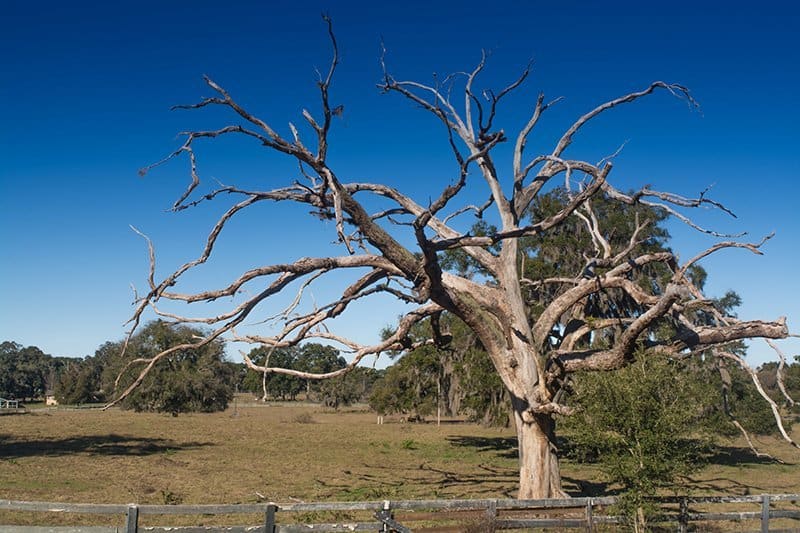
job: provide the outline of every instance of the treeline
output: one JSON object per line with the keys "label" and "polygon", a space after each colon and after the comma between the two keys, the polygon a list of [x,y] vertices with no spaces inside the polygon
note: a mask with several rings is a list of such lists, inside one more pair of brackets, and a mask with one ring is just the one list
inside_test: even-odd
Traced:
{"label": "treeline", "polygon": [[[379,414],[399,414],[420,420],[438,413],[444,416],[462,416],[485,425],[509,425],[509,398],[487,355],[468,328],[445,313],[435,327],[447,333],[444,342],[393,355],[393,364],[385,369],[358,367],[335,379],[313,380],[277,373],[258,373],[242,364],[226,361],[223,341],[215,341],[200,348],[177,349],[158,363],[120,406],[138,411],[181,412],[212,412],[226,409],[235,392],[251,392],[262,400],[313,401],[335,409],[355,403],[366,403]],[[136,380],[145,365],[141,361],[167,349],[190,343],[202,330],[153,320],[132,337],[123,357],[123,340],[104,343],[92,356],[81,359],[51,356],[34,346],[25,347],[10,341],[0,343],[0,397],[27,401],[53,394],[61,404],[107,403]],[[776,428],[769,407],[753,388],[748,375],[733,365],[721,366],[719,359],[698,357],[663,363],[669,366],[668,391],[692,390],[691,407],[683,409],[706,421],[721,433],[735,433],[734,419],[750,432],[771,434]],[[310,343],[300,346],[271,350],[260,346],[247,355],[256,364],[320,374],[345,368],[347,360],[333,347]],[[632,379],[619,380],[602,375],[575,376],[564,390],[581,392],[570,402],[580,412],[599,412],[596,404],[609,404],[609,396],[633,409],[646,409],[624,398]],[[759,380],[766,391],[780,405],[797,415],[800,408],[789,406],[779,389],[776,363],[767,363],[758,370]],[[800,397],[800,357],[785,368],[785,388],[791,397]],[[426,323],[414,331],[415,340],[433,337],[432,324]],[[645,395],[656,398],[660,393],[655,388]],[[575,425],[566,419],[565,426]]]}
{"label": "treeline", "polygon": [[50,356],[34,345],[25,347],[15,342],[5,341],[0,344],[0,397],[7,399],[31,400],[43,397],[47,391],[53,390],[60,374],[65,367],[75,360],[71,358]]}
{"label": "treeline", "polygon": [[[572,375],[564,386],[564,396],[558,400],[573,408],[576,412],[596,413],[609,403],[624,405],[628,411],[642,411],[646,417],[649,407],[633,400],[638,396],[664,398],[664,402],[677,402],[668,398],[670,392],[685,391],[680,408],[695,418],[695,427],[702,423],[716,433],[733,434],[739,432],[734,421],[741,424],[747,431],[760,434],[771,434],[778,430],[770,407],[753,386],[750,375],[735,364],[701,354],[681,359],[673,359],[642,356],[637,368],[623,372],[626,376],[621,379],[613,373],[589,373]],[[370,406],[381,414],[402,413],[418,418],[431,415],[439,409],[444,415],[461,415],[485,425],[510,425],[510,401],[486,353],[465,325],[445,314],[437,326],[447,332],[445,347],[425,346],[404,355],[385,371],[385,375],[376,385],[370,398]],[[777,377],[777,363],[769,362],[758,368],[757,375],[761,386],[783,411],[788,425],[800,415],[800,405],[790,403],[780,390]],[[800,355],[783,369],[785,390],[792,399],[800,398]],[[417,331],[421,338],[430,338],[433,334],[428,324]],[[632,385],[639,376],[643,376],[637,394],[629,395]],[[566,417],[561,421],[567,428],[576,426]],[[744,346],[730,347],[744,355]],[[660,376],[664,386],[655,379],[650,374]]]}
{"label": "treeline", "polygon": [[[313,380],[277,373],[259,373],[242,366],[242,378],[238,386],[240,391],[248,391],[258,394],[262,400],[274,400],[293,401],[301,397],[306,400],[318,402],[332,408],[337,408],[366,400],[371,393],[376,382],[380,379],[384,372],[366,367],[357,367],[342,376],[323,380]],[[335,348],[314,343],[310,343],[300,346],[270,350],[264,347],[256,348],[247,355],[255,364],[313,373],[327,373],[342,369],[348,364]]]}
{"label": "treeline", "polygon": [[167,349],[174,348],[173,352],[159,361],[144,378],[136,389],[121,402],[121,407],[138,411],[156,411],[177,414],[183,412],[213,412],[225,409],[232,398],[236,375],[236,366],[225,361],[223,341],[215,341],[198,348],[178,349],[194,342],[199,330],[188,326],[178,326],[162,321],[152,321],[130,339],[123,355],[124,341],[106,342],[96,351],[94,356],[79,360],[67,367],[60,375],[54,393],[59,403],[76,404],[107,402],[132,385],[146,366],[145,360]]}
{"label": "treeline", "polygon": [[[82,359],[50,356],[35,346],[25,347],[12,341],[0,344],[0,397],[27,401],[40,400],[52,394],[59,403],[73,405],[109,402],[134,383],[146,365],[146,360],[167,349],[175,348],[168,356],[162,358],[147,374],[140,383],[120,404],[122,408],[143,411],[169,412],[175,414],[183,412],[212,412],[226,409],[236,391],[252,392],[264,400],[296,400],[300,398],[321,403],[333,408],[367,400],[372,392],[374,383],[382,377],[383,371],[359,367],[338,378],[326,380],[307,380],[276,373],[261,374],[249,369],[243,364],[226,361],[223,341],[216,341],[197,348],[179,348],[192,342],[204,332],[197,328],[156,320],[146,325],[131,338],[123,354],[124,341],[106,342],[93,355]],[[257,364],[264,364],[269,357],[269,365],[309,372],[330,372],[346,367],[346,360],[333,347],[310,343],[302,346],[272,350],[257,347],[248,356]]]}

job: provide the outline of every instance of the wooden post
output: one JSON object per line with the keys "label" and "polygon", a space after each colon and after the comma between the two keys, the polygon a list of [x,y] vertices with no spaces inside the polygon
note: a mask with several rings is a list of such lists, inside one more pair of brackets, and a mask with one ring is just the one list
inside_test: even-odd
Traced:
{"label": "wooden post", "polygon": [[687,498],[683,497],[680,501],[679,522],[679,529],[680,533],[687,533],[688,529],[688,503]]}
{"label": "wooden post", "polygon": [[277,510],[277,506],[273,504],[268,504],[266,509],[265,518],[265,533],[275,533],[275,514]]}
{"label": "wooden post", "polygon": [[[383,505],[383,509],[382,513],[385,518],[390,519],[392,515],[391,516],[390,506],[390,502],[389,500],[385,500]],[[385,520],[384,522],[383,520],[383,527],[382,531],[386,532],[390,531],[388,525]]]}
{"label": "wooden post", "polygon": [[593,533],[593,499],[588,497],[586,505],[586,519],[587,525],[586,529],[588,533]]}
{"label": "wooden post", "polygon": [[385,499],[382,510],[375,512],[374,516],[382,523],[382,527],[381,531],[385,532],[404,533],[411,533],[410,529],[395,521],[390,506],[390,501]]}
{"label": "wooden post", "polygon": [[769,494],[763,494],[762,497],[761,522],[761,529],[762,533],[769,533],[769,524],[770,502],[770,498]]}
{"label": "wooden post", "polygon": [[129,504],[126,514],[126,533],[138,533],[138,516],[139,510],[137,504]]}
{"label": "wooden post", "polygon": [[487,506],[487,511],[486,509],[487,517],[489,523],[489,527],[493,527],[494,523],[497,518],[497,500],[490,500]]}

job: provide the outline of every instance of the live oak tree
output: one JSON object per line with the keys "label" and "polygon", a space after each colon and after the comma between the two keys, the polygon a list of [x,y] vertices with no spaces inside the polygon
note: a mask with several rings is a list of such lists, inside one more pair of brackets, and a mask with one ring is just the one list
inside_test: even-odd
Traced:
{"label": "live oak tree", "polygon": [[170,413],[174,415],[187,412],[213,412],[225,410],[233,398],[234,388],[234,371],[224,360],[224,342],[220,339],[193,346],[195,339],[202,339],[206,333],[203,329],[186,325],[177,325],[161,320],[154,320],[145,325],[134,335],[127,340],[128,359],[120,358],[122,343],[106,343],[98,350],[96,357],[105,361],[102,376],[105,391],[111,391],[126,386],[138,377],[137,366],[167,351],[169,355],[163,356],[160,365],[146,376],[137,388],[121,402],[121,407],[137,411],[150,411]]}
{"label": "live oak tree", "polygon": [[[390,184],[348,180],[329,159],[329,132],[344,108],[329,99],[339,57],[336,41],[327,19],[333,54],[329,68],[318,77],[320,107],[316,113],[303,109],[301,127],[289,122],[287,135],[239,104],[217,81],[205,78],[214,95],[182,109],[228,108],[236,121],[219,129],[186,132],[185,142],[161,162],[186,155],[192,181],[172,207],[176,212],[221,197],[237,199],[215,224],[200,255],[156,282],[153,244],[147,292],[137,299],[132,323],[135,330],[147,309],[178,322],[204,323],[212,327],[206,336],[167,349],[146,360],[137,379],[119,395],[127,396],[158,362],[179,350],[215,342],[221,335],[275,349],[296,345],[309,338],[335,343],[352,353],[346,368],[320,373],[263,366],[244,358],[250,369],[319,380],[345,374],[371,354],[414,347],[407,335],[416,323],[447,311],[462,320],[479,339],[510,396],[519,444],[520,469],[519,498],[563,497],[554,439],[554,414],[570,412],[558,399],[565,375],[580,370],[612,371],[631,362],[637,348],[659,358],[705,350],[747,337],[783,338],[789,335],[785,321],[740,321],[718,314],[689,277],[690,268],[705,256],[735,246],[759,254],[759,244],[722,241],[683,264],[671,251],[633,253],[646,220],[637,221],[630,241],[619,243],[608,237],[593,205],[597,198],[621,205],[647,205],[707,232],[692,222],[682,209],[703,206],[725,209],[702,194],[693,199],[645,188],[626,193],[613,185],[610,159],[591,164],[566,152],[580,130],[598,116],[661,90],[695,104],[685,87],[658,81],[643,89],[603,103],[577,119],[546,153],[530,157],[525,149],[539,121],[552,104],[539,95],[522,130],[511,134],[497,124],[499,105],[525,81],[530,70],[499,91],[475,89],[484,64],[431,85],[396,78],[385,66],[380,88],[427,110],[451,148],[455,175],[442,177],[419,202]],[[248,269],[225,286],[190,293],[176,288],[186,275],[210,259],[224,227],[251,206],[268,202],[292,202],[311,208],[315,216],[332,221],[343,254],[302,259]],[[234,134],[257,142],[266,150],[282,154],[298,163],[298,179],[279,188],[256,190],[227,185],[195,197],[201,179],[194,151],[198,141]],[[565,287],[532,314],[526,301],[519,240],[552,232],[577,216],[591,234],[592,252],[579,271],[539,282]],[[374,294],[390,295],[410,306],[389,336],[369,346],[337,334],[331,321]],[[243,326],[263,318],[258,311],[286,290],[298,290],[297,298],[282,314],[281,326],[261,334],[242,333]],[[587,311],[587,301],[611,289],[624,292],[639,308],[633,315],[616,318],[611,310],[596,318]],[[524,216],[536,198],[557,181],[565,185],[568,202],[554,214],[532,221]],[[342,272],[352,274],[352,281],[333,301],[317,302],[309,311],[299,305],[308,286],[338,279]],[[234,296],[230,309],[191,317],[165,309],[164,302],[210,302]],[[443,269],[443,257],[448,250],[460,250],[480,267],[481,276],[463,276]],[[644,285],[632,282],[633,274],[658,267],[669,273],[664,283]],[[488,219],[496,230],[472,234],[461,221],[471,214]],[[501,166],[499,145],[510,143],[508,163]],[[390,208],[370,211],[372,197],[391,204]],[[698,325],[696,311],[706,309],[711,320]],[[666,323],[670,334],[654,337],[650,332]],[[436,332],[426,343],[443,342],[447,336]],[[483,194],[489,199],[479,206],[469,200]],[[737,357],[720,350],[719,357]]]}
{"label": "live oak tree", "polygon": [[73,405],[77,404],[105,402],[107,398],[103,391],[102,379],[103,369],[107,361],[104,357],[104,348],[116,349],[115,355],[119,355],[119,347],[111,343],[106,343],[97,350],[95,356],[73,361],[64,368],[59,377],[55,390],[56,399],[62,404]]}
{"label": "live oak tree", "polygon": [[[302,346],[293,346],[277,349],[261,346],[250,351],[246,356],[250,361],[261,367],[278,367],[312,373],[329,373],[345,367],[346,361],[334,347],[313,343],[308,343]],[[303,380],[295,376],[278,374],[269,376],[265,373],[248,371],[243,383],[245,390],[262,392],[262,400],[266,401],[268,397],[284,400],[295,400],[299,393],[305,391],[306,399],[321,399],[322,393],[321,388],[312,384],[312,380]]]}
{"label": "live oak tree", "polygon": [[[742,340],[711,349],[714,354],[698,350],[675,355],[672,368],[682,366],[691,380],[714,385],[714,398],[698,398],[691,404],[697,407],[710,400],[715,402],[713,410],[722,412],[728,421],[717,430],[742,432],[755,454],[764,455],[753,447],[748,431],[765,432],[777,431],[774,417],[779,413],[769,413],[776,403],[765,400],[751,384],[756,375],[750,368],[738,368],[748,350]],[[571,287],[558,280],[586,267],[586,258],[591,256],[594,245],[592,227],[579,212],[555,229],[542,235],[522,239],[523,281],[531,316],[536,317],[554,299]],[[665,225],[667,214],[651,206],[618,204],[603,195],[592,199],[591,208],[595,217],[602,222],[603,230],[610,247],[618,248],[630,243],[629,256],[670,252],[669,243],[670,235]],[[625,290],[608,288],[585,299],[583,312],[591,321],[612,319],[623,322],[632,320],[647,310]],[[721,297],[711,299],[708,305],[683,314],[696,325],[713,325],[719,320],[735,320],[737,307],[741,305],[741,298],[730,290]],[[673,273],[661,263],[654,263],[630,273],[629,281],[642,288],[655,287],[656,292],[661,292],[671,279]],[[570,199],[562,188],[557,188],[535,199],[528,215],[534,221],[551,216],[562,209]],[[663,319],[654,323],[648,334],[652,340],[671,337],[675,331],[671,322]],[[704,290],[707,274],[700,264],[694,263],[685,274],[697,290]],[[625,388],[626,377],[619,374],[612,377],[594,377],[594,381]],[[558,327],[564,332],[583,324],[572,316],[564,316]],[[598,346],[608,342],[602,333],[583,341],[587,345]],[[468,261],[463,263],[467,273],[472,265]],[[586,398],[578,398],[578,402],[588,406]],[[786,394],[783,398],[792,403],[791,395]],[[776,380],[784,373],[776,371]]]}
{"label": "live oak tree", "polygon": [[[390,354],[399,357],[376,385],[370,397],[370,406],[381,414],[392,413],[412,414],[419,418],[436,413],[446,416],[465,415],[470,420],[488,426],[506,426],[510,423],[508,399],[502,382],[481,344],[469,328],[461,321],[450,314],[444,312],[440,317],[420,323],[409,335],[410,339],[419,341],[433,336],[432,326],[447,332],[448,341],[437,346],[427,344],[402,353]],[[458,262],[466,266],[469,262],[454,258]]]}
{"label": "live oak tree", "polygon": [[43,397],[46,391],[48,378],[59,362],[35,346],[25,347],[15,342],[5,341],[0,344],[0,397],[8,399],[31,399]]}
{"label": "live oak tree", "polygon": [[369,406],[381,415],[387,414],[400,413],[420,418],[436,413],[437,409],[441,402],[439,395],[440,388],[437,382],[441,375],[441,364],[435,347],[422,346],[406,354],[397,362],[386,370],[385,374],[376,385],[369,398]]}

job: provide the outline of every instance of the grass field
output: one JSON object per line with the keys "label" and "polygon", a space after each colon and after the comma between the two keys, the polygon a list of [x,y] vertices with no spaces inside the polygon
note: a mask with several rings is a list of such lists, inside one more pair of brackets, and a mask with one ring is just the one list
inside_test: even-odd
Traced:
{"label": "grass field", "polygon": [[[24,415],[0,416],[0,499],[106,503],[232,503],[433,498],[514,497],[517,481],[515,441],[512,430],[487,428],[456,421],[445,421],[438,428],[435,423],[407,424],[392,419],[378,426],[373,413],[354,411],[334,413],[312,405],[241,405],[235,410],[214,414],[164,415],[126,412],[117,410],[40,410]],[[738,441],[724,442],[710,465],[684,481],[697,494],[744,494],[800,492],[800,452],[771,438],[761,438],[759,444],[786,464],[758,460]],[[574,495],[597,495],[609,492],[597,469],[568,462],[561,466],[566,489]]]}

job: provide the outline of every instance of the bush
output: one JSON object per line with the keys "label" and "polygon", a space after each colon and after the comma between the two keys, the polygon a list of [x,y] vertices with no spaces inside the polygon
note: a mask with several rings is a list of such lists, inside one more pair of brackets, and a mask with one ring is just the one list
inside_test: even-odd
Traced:
{"label": "bush", "polygon": [[576,415],[564,421],[570,431],[577,459],[596,459],[609,481],[623,487],[621,510],[629,516],[637,527],[642,526],[651,509],[647,507],[647,497],[655,495],[660,488],[672,486],[680,475],[689,473],[703,463],[710,450],[711,434],[705,421],[708,403],[719,396],[708,381],[700,379],[686,368],[687,363],[639,353],[636,362],[612,374],[594,373],[578,376],[574,387],[578,401]]}

